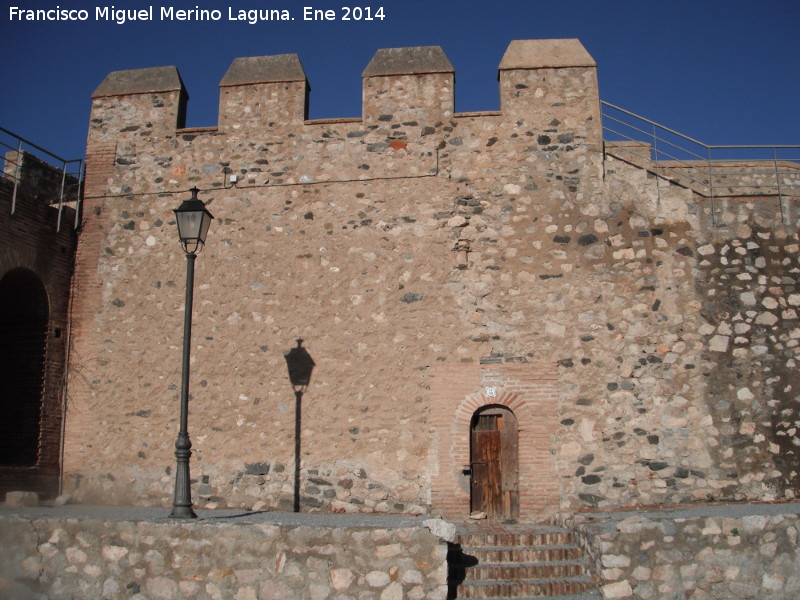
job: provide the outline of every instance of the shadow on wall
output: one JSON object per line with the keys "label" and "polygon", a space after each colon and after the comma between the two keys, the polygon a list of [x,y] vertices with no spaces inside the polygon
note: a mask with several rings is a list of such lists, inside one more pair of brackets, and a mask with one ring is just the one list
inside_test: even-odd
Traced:
{"label": "shadow on wall", "polygon": [[466,570],[472,567],[476,567],[479,563],[477,558],[464,552],[460,544],[454,543],[448,543],[447,564],[448,562],[448,591],[447,600],[455,600],[458,596],[458,588],[466,579]]}
{"label": "shadow on wall", "polygon": [[284,354],[286,362],[290,381],[295,394],[295,461],[294,484],[294,502],[293,506],[294,512],[300,512],[300,481],[301,459],[301,432],[302,410],[302,396],[308,388],[315,363],[306,349],[302,346],[303,340],[298,337],[296,346]]}

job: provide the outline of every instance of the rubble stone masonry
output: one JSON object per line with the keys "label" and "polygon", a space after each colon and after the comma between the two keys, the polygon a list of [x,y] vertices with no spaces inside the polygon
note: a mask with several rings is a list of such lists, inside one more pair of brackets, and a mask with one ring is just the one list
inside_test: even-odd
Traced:
{"label": "rubble stone masonry", "polygon": [[179,397],[185,264],[172,213],[195,186],[215,218],[196,265],[189,424],[194,499],[202,506],[291,508],[294,482],[296,405],[283,356],[301,337],[316,366],[300,412],[301,502],[304,510],[468,514],[468,494],[462,474],[472,411],[491,402],[508,405],[520,422],[520,519],[535,519],[559,510],[715,500],[793,499],[800,488],[798,473],[798,237],[796,223],[774,197],[708,198],[604,152],[595,64],[577,40],[513,41],[499,67],[500,112],[457,114],[453,110],[454,70],[439,47],[380,50],[363,74],[363,116],[358,119],[307,121],[308,84],[296,55],[236,60],[221,83],[219,126],[184,129],[186,91],[174,67],[112,73],[94,93],[88,141],[85,210],[75,275],[74,326],[64,457],[65,487],[77,500],[166,505],[171,497]]}
{"label": "rubble stone masonry", "polygon": [[571,524],[581,532],[587,552],[594,560],[596,571],[603,582],[601,589],[605,599],[623,598],[646,599],[678,597],[712,599],[747,598],[786,600],[797,597],[800,587],[798,572],[800,557],[797,551],[798,529],[797,503],[779,504],[706,506],[692,508],[628,513],[605,514],[600,520],[584,515],[576,515]]}
{"label": "rubble stone masonry", "polygon": [[0,549],[0,583],[4,598],[27,599],[119,598],[150,599],[217,598],[275,600],[290,598],[407,598],[411,600],[443,600],[447,595],[447,545],[420,524],[404,527],[284,525],[260,521],[243,522],[222,518],[190,522],[80,518],[4,514],[0,526],[5,540],[16,540]]}

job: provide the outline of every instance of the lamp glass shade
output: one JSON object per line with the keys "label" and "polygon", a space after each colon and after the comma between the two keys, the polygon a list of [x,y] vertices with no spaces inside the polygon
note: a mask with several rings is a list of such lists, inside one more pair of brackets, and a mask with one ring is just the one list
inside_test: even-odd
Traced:
{"label": "lamp glass shade", "polygon": [[179,208],[174,210],[180,240],[185,252],[195,255],[204,245],[207,233],[213,216],[206,208],[203,202],[197,198],[197,188],[192,190],[192,198],[183,202]]}

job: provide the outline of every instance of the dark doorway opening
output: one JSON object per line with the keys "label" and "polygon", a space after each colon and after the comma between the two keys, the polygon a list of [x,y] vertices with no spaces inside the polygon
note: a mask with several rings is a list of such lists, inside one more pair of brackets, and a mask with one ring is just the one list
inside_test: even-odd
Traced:
{"label": "dark doorway opening", "polygon": [[0,466],[27,467],[36,465],[39,455],[39,448],[47,334],[49,315],[49,308],[46,290],[36,274],[26,269],[18,268],[7,272],[0,280]]}
{"label": "dark doorway opening", "polygon": [[483,407],[473,415],[471,425],[471,512],[484,512],[490,519],[515,519],[519,516],[518,453],[518,429],[517,420],[512,411],[505,407],[497,405]]}

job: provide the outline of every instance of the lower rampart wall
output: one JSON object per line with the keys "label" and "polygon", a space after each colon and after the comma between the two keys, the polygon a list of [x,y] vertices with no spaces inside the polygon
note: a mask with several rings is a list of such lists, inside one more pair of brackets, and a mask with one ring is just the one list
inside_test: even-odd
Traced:
{"label": "lower rampart wall", "polygon": [[444,599],[447,594],[447,545],[424,527],[390,528],[293,526],[264,523],[234,523],[223,520],[171,521],[166,518],[153,522],[74,518],[41,518],[6,515],[0,516],[0,538],[6,542],[0,546],[0,598],[57,600],[77,598],[151,600],[209,599],[274,600],[287,598],[328,599]]}
{"label": "lower rampart wall", "polygon": [[672,598],[790,600],[800,597],[800,550],[797,543],[800,526],[800,505],[794,503],[782,505],[727,505],[676,509],[669,511],[643,511],[630,515],[596,515],[590,518],[581,515],[568,519],[582,534],[585,548],[592,557],[601,580],[604,599],[619,598],[643,600]]}

